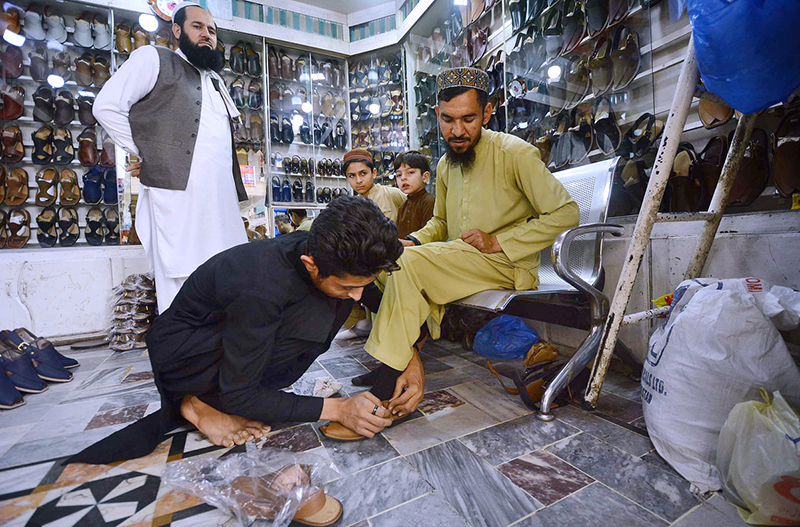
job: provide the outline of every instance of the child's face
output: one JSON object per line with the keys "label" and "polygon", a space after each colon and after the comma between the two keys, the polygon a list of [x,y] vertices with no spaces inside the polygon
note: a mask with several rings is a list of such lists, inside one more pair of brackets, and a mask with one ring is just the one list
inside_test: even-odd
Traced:
{"label": "child's face", "polygon": [[422,173],[420,169],[411,167],[404,163],[396,170],[396,177],[399,188],[406,194],[412,194],[423,188],[426,183],[430,180],[430,172],[426,172]]}
{"label": "child's face", "polygon": [[347,166],[346,177],[348,182],[352,189],[360,195],[364,196],[371,190],[374,185],[375,174],[375,170],[369,168],[369,167],[366,163],[358,162],[352,162]]}

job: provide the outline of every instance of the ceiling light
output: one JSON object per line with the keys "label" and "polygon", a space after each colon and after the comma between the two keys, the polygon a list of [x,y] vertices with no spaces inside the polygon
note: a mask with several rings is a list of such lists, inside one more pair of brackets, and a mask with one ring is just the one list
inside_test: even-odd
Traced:
{"label": "ceiling light", "polygon": [[158,21],[154,15],[148,14],[141,14],[138,20],[140,25],[145,31],[149,32],[153,32],[157,30],[159,25]]}
{"label": "ceiling light", "polygon": [[19,47],[23,46],[26,40],[24,36],[18,34],[6,28],[3,34],[3,39],[10,44]]}
{"label": "ceiling light", "polygon": [[52,87],[56,89],[63,87],[66,81],[59,75],[52,74],[47,77],[47,83]]}
{"label": "ceiling light", "polygon": [[548,68],[547,73],[549,78],[554,80],[560,78],[562,72],[562,68],[561,67],[557,65],[553,65]]}

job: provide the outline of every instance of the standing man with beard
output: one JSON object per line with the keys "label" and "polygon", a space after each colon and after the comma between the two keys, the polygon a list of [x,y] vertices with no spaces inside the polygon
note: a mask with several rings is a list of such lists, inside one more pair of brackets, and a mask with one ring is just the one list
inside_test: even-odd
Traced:
{"label": "standing man with beard", "polygon": [[179,50],[175,52],[163,47],[145,46],[136,50],[107,82],[96,98],[93,112],[97,120],[117,144],[142,161],[127,168],[142,183],[136,210],[137,230],[155,278],[160,313],[166,311],[188,276],[209,258],[231,247],[247,242],[247,235],[240,217],[238,202],[247,199],[234,147],[232,130],[240,115],[217,72],[223,68],[224,58],[217,50],[216,26],[210,14],[196,3],[182,2],[174,9],[172,30],[179,43]]}
{"label": "standing man with beard", "polygon": [[[481,129],[491,118],[492,106],[487,103],[488,74],[475,68],[453,68],[440,73],[437,78],[438,94],[437,112],[441,134],[447,142],[448,152],[438,163],[434,215],[423,228],[412,233],[402,242],[407,248],[398,262],[401,270],[390,275],[365,350],[386,365],[405,373],[390,406],[393,413],[404,415],[414,410],[422,397],[424,376],[414,344],[420,334],[420,326],[431,316],[435,322],[442,322],[443,305],[487,289],[529,290],[538,287],[539,252],[552,244],[560,233],[579,224],[579,209],[563,186],[547,169],[537,148],[512,135]],[[438,338],[438,327],[433,327],[432,335]],[[404,385],[407,391],[398,397]]]}

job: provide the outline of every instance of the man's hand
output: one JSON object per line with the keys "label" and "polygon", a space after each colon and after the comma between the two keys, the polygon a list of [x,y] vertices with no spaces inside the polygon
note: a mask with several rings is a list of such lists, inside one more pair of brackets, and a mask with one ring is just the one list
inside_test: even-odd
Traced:
{"label": "man's hand", "polygon": [[401,239],[399,240],[404,247],[411,247],[415,246],[414,242],[405,239]]}
{"label": "man's hand", "polygon": [[424,369],[418,354],[415,350],[413,356],[406,369],[397,380],[395,390],[392,398],[389,404],[389,412],[402,418],[415,410],[422,399],[424,394]]}
{"label": "man's hand", "polygon": [[392,423],[389,412],[382,405],[380,400],[369,392],[363,392],[344,399],[325,399],[321,418],[337,422],[361,435],[370,438]]}
{"label": "man's hand", "polygon": [[142,163],[140,162],[133,164],[129,165],[126,167],[126,171],[130,173],[132,177],[137,177],[138,179]]}
{"label": "man's hand", "polygon": [[487,234],[477,229],[474,229],[462,234],[461,239],[465,242],[479,250],[480,252],[488,254],[502,252],[502,249],[496,237]]}

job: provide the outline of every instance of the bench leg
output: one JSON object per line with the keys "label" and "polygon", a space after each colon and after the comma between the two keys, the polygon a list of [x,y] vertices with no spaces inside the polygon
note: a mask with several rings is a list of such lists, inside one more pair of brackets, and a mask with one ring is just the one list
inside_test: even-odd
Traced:
{"label": "bench leg", "polygon": [[553,380],[549,385],[541,399],[540,408],[536,415],[537,418],[543,421],[551,421],[555,418],[552,412],[552,405],[557,395],[566,388],[569,384],[594,358],[599,347],[603,327],[600,326],[595,328],[589,336],[584,341],[581,346]]}

